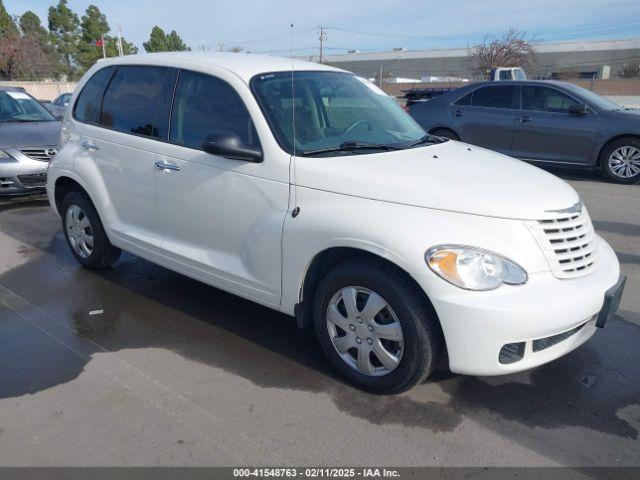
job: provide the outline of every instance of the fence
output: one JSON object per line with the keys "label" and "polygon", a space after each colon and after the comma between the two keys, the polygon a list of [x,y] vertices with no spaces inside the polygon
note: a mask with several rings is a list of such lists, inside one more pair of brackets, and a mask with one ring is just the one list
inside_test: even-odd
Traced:
{"label": "fence", "polygon": [[51,101],[61,94],[68,92],[72,92],[77,84],[73,82],[40,82],[18,81],[0,81],[0,86],[21,87],[25,89],[32,96],[41,101]]}

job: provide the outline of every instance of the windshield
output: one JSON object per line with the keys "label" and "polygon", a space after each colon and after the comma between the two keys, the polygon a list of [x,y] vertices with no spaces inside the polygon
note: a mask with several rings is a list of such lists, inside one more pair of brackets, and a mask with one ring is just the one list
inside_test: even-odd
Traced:
{"label": "windshield", "polygon": [[56,121],[55,117],[44,108],[41,104],[28,94],[18,91],[0,91],[0,122],[27,122],[50,121]]}
{"label": "windshield", "polygon": [[[251,82],[252,89],[279,144],[290,154],[294,153],[293,118],[295,114],[295,153],[299,155],[314,152],[330,154],[322,151],[336,149],[335,155],[340,155],[340,146],[361,144],[358,153],[372,153],[376,147],[403,147],[419,141],[426,133],[394,100],[368,81],[348,73],[316,71],[299,71],[262,74],[254,77]],[[354,149],[345,150],[353,154]]]}
{"label": "windshield", "polygon": [[599,95],[585,88],[575,85],[571,85],[567,88],[574,91],[582,97],[582,100],[590,106],[603,110],[607,110],[609,111],[616,110],[620,110],[622,107],[618,104]]}

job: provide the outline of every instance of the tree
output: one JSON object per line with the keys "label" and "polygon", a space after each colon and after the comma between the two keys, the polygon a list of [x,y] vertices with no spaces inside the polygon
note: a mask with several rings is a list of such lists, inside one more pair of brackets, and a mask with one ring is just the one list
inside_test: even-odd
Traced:
{"label": "tree", "polygon": [[48,31],[42,26],[40,18],[32,11],[27,11],[20,17],[19,22],[20,30],[23,35],[31,35],[37,38],[41,39],[46,42],[48,39]]}
{"label": "tree", "polygon": [[510,29],[506,33],[499,37],[491,36],[487,37],[479,44],[471,48],[469,56],[472,64],[472,68],[474,76],[478,76],[487,77],[492,68],[501,67],[520,67],[526,70],[530,69],[533,65],[534,61],[534,57],[532,49],[532,44],[525,34],[514,29]]}
{"label": "tree", "polygon": [[166,36],[164,32],[160,27],[156,25],[153,28],[150,35],[149,41],[142,44],[146,52],[150,53],[166,51],[165,49],[166,45]]}
{"label": "tree", "polygon": [[54,38],[57,49],[62,58],[63,66],[63,71],[69,76],[75,76],[77,70],[75,60],[78,50],[78,45],[80,36],[78,16],[67,6],[67,0],[59,0],[58,6],[50,6],[48,13],[48,22],[49,30]]}
{"label": "tree", "polygon": [[0,36],[2,37],[14,35],[18,35],[18,30],[15,23],[14,19],[10,16],[5,7],[2,0],[0,0]]}
{"label": "tree", "polygon": [[165,40],[166,44],[167,51],[189,51],[191,50],[183,41],[176,31],[172,30],[169,35],[167,35]]}
{"label": "tree", "polygon": [[86,14],[82,16],[80,26],[81,32],[77,50],[76,59],[82,73],[89,69],[97,60],[103,56],[102,47],[99,43],[110,30],[106,16],[94,5],[90,5],[86,10]]}
{"label": "tree", "polygon": [[19,24],[22,35],[20,42],[21,47],[29,49],[33,60],[26,70],[21,68],[21,75],[27,76],[31,79],[40,79],[55,76],[59,71],[60,58],[55,48],[51,42],[51,37],[49,33],[42,25],[39,17],[33,11],[27,11],[19,19]]}
{"label": "tree", "polygon": [[146,52],[151,53],[155,52],[178,51],[184,51],[191,50],[183,41],[176,31],[172,30],[168,35],[158,26],[154,26],[151,32],[150,37],[148,42],[144,42],[143,46]]}

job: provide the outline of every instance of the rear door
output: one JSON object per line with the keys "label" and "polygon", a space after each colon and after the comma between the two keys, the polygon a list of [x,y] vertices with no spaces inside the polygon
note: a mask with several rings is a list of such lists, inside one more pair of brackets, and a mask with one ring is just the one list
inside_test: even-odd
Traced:
{"label": "rear door", "polygon": [[149,253],[161,255],[162,230],[156,204],[155,189],[155,156],[158,134],[157,113],[166,97],[163,93],[170,78],[172,70],[166,67],[146,66],[119,66],[104,93],[98,123],[86,125],[84,129],[86,151],[99,171],[105,193],[111,204],[107,210],[111,216],[105,223],[109,226],[112,239],[117,245],[144,256]]}
{"label": "rear door", "polygon": [[585,115],[573,115],[568,111],[571,105],[582,104],[580,100],[552,86],[525,85],[521,86],[521,106],[516,123],[513,147],[513,156],[531,160],[581,164],[589,163],[597,138],[599,116],[592,110],[588,109]]}
{"label": "rear door", "polygon": [[461,98],[450,107],[450,114],[453,118],[454,129],[458,132],[461,140],[476,145],[507,154],[511,152],[514,125],[517,112],[515,108],[517,104],[516,86],[501,84],[483,86]]}

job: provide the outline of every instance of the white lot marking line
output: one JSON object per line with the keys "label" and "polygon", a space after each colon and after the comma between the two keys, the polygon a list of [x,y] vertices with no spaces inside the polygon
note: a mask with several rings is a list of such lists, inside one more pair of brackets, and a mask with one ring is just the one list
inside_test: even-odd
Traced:
{"label": "white lot marking line", "polygon": [[[78,332],[63,323],[36,305],[4,286],[0,284],[0,302],[29,324],[84,360],[91,361],[92,353],[83,353],[72,347],[45,328],[23,314],[18,309],[30,308],[37,311],[40,315],[50,318],[59,326],[78,335]],[[151,397],[145,395],[98,365],[99,370],[115,381],[150,403],[168,416],[183,424],[204,440],[214,445],[219,449],[229,458],[239,463],[248,462],[238,455],[238,449],[228,445],[222,445],[219,438],[213,438],[174,415]],[[114,355],[115,360],[140,376],[154,384],[206,416],[211,421],[219,424],[221,419],[216,417],[209,412],[170,387],[158,381],[124,360]],[[244,440],[257,446],[272,458],[276,457],[280,462],[285,462],[286,458],[278,454],[271,448],[241,432],[237,432]],[[103,353],[114,353],[91,339],[78,336],[81,342],[88,342]]]}
{"label": "white lot marking line", "polygon": [[89,312],[89,315],[97,315],[105,313],[103,312],[105,311],[101,309],[99,310],[93,310]]}

